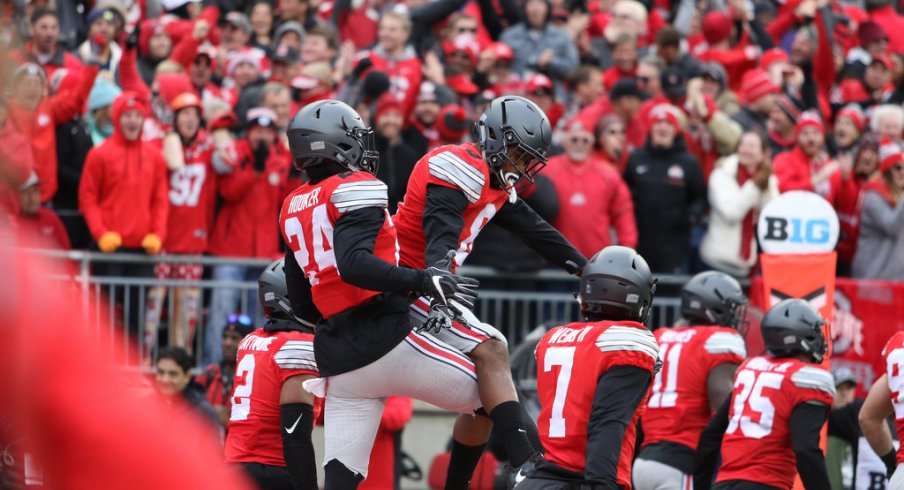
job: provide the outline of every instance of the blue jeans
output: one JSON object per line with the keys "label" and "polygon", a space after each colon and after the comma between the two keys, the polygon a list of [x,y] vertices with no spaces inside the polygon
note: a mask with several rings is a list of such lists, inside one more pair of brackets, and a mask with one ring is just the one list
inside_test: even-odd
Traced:
{"label": "blue jeans", "polygon": [[[212,293],[208,311],[208,316],[204,331],[203,352],[201,358],[201,367],[220,361],[222,357],[221,338],[223,330],[226,325],[229,315],[236,313],[244,313],[250,316],[256,328],[265,322],[261,316],[256,290],[251,290],[246,292],[245,298],[242,298],[242,290],[231,287],[216,287]],[[213,266],[211,280],[229,282],[256,281],[263,270],[256,267],[248,267],[240,265],[225,264]]]}

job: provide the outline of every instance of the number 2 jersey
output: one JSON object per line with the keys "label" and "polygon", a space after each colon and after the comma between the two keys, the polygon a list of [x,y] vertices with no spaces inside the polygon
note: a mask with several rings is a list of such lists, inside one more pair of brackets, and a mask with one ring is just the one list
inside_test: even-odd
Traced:
{"label": "number 2 jersey", "polygon": [[460,233],[455,265],[461,265],[471,251],[474,241],[481,230],[495,215],[510,198],[507,192],[489,185],[490,171],[477,146],[473,142],[460,145],[449,145],[440,147],[430,152],[420,159],[411,174],[404,199],[398,206],[398,210],[393,219],[399,231],[399,242],[401,249],[400,261],[403,266],[422,269],[426,267],[425,260],[426,241],[423,221],[427,200],[428,186],[433,185],[451,188],[462,192],[469,202],[463,216],[464,226]]}
{"label": "number 2 jersey", "polygon": [[229,463],[252,462],[275,466],[285,466],[282,445],[280,418],[280,397],[283,384],[288,378],[299,375],[319,376],[313,352],[313,335],[295,330],[268,332],[263,329],[257,329],[242,340],[238,348],[234,389],[231,399],[231,412],[225,448],[225,461]]}
{"label": "number 2 jersey", "polygon": [[[886,372],[889,388],[889,392],[895,415],[895,427],[899,441],[904,441],[904,332],[897,332],[888,341],[882,351],[882,356],[886,362]],[[896,458],[898,464],[904,463],[904,443],[898,447]]]}
{"label": "number 2 jersey", "polygon": [[[688,327],[660,328],[654,332],[660,351],[662,366],[654,381],[651,395],[642,422],[644,438],[640,457],[668,464],[687,474],[692,473],[694,452],[700,435],[713,414],[708,396],[708,376],[715,367],[724,363],[741,364],[746,358],[745,341],[736,330],[727,327],[707,326]],[[671,444],[678,444],[688,449],[676,448]]]}
{"label": "number 2 jersey", "polygon": [[[590,323],[574,323],[554,328],[545,334],[536,348],[537,370],[537,389],[541,407],[537,425],[547,461],[571,471],[581,473],[585,472],[588,437],[588,425],[599,380],[610,369],[617,366],[633,366],[650,372],[651,378],[658,358],[658,347],[653,334],[640,323],[625,321],[603,321]],[[650,389],[646,393],[624,435],[620,450],[617,468],[617,482],[625,488],[631,488],[631,463],[634,455],[637,421],[644,412]]]}
{"label": "number 2 jersey", "polygon": [[791,489],[796,472],[796,458],[790,441],[790,418],[793,410],[799,404],[813,402],[831,406],[835,393],[834,380],[830,372],[816,365],[789,358],[772,358],[765,355],[749,359],[741,365],[736,373],[729,412],[729,421],[722,443],[722,464],[716,481],[745,480],[784,489]]}

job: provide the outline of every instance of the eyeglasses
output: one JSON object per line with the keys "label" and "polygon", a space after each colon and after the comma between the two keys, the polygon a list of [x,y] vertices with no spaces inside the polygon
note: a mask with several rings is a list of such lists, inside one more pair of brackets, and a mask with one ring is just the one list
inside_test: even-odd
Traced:
{"label": "eyeglasses", "polygon": [[252,326],[252,320],[248,315],[244,314],[231,314],[228,318],[227,323],[232,324],[237,323],[248,327]]}
{"label": "eyeglasses", "polygon": [[584,136],[585,137],[578,136],[574,136],[570,138],[570,142],[573,144],[590,144],[591,142],[591,138]]}
{"label": "eyeglasses", "polygon": [[477,32],[477,27],[459,27],[458,29],[457,27],[457,32],[461,34],[462,33],[467,33],[476,34]]}

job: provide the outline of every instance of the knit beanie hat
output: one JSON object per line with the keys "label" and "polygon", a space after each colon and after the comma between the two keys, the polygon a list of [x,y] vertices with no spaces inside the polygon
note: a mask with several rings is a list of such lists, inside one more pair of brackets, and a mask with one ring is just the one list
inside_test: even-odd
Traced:
{"label": "knit beanie hat", "polygon": [[883,138],[879,148],[880,172],[884,173],[890,170],[897,163],[904,161],[904,153],[898,143],[888,138]]}
{"label": "knit beanie hat", "polygon": [[106,79],[102,77],[98,77],[90,93],[88,101],[88,107],[89,111],[94,111],[101,108],[111,106],[116,97],[120,95],[122,91],[119,87]]}

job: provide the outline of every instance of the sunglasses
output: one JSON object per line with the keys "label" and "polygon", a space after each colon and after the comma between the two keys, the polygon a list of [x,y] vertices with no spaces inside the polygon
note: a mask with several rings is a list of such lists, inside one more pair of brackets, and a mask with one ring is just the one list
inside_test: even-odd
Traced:
{"label": "sunglasses", "polygon": [[242,325],[248,327],[252,326],[252,320],[248,315],[244,314],[231,314],[228,318],[227,323],[233,324],[237,323]]}
{"label": "sunglasses", "polygon": [[570,138],[570,140],[572,144],[590,144],[592,140],[588,137],[584,136],[574,136]]}
{"label": "sunglasses", "polygon": [[651,77],[645,76],[638,76],[637,79],[638,82],[647,83],[649,83],[651,79]]}

